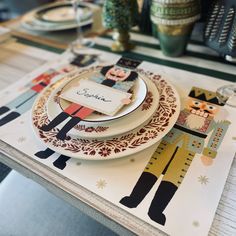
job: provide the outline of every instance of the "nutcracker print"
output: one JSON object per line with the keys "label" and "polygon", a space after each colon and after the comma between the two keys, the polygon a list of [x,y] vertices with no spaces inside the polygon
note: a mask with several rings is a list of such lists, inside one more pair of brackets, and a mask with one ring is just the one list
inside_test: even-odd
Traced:
{"label": "nutcracker print", "polygon": [[[90,79],[98,83],[124,91],[128,91],[134,84],[138,76],[137,72],[133,71],[142,61],[138,61],[126,58],[121,58],[115,65],[107,66],[103,67],[100,72],[96,74],[92,77]],[[83,119],[95,111],[89,108],[79,105],[81,104],[72,103],[62,112],[57,115],[50,123],[41,127],[42,130],[46,132],[49,131],[68,118],[69,120],[62,129],[58,132],[57,137],[58,139],[63,140],[66,138],[66,134],[76,125]],[[62,170],[66,167],[66,162],[71,158],[63,155],[59,155],[58,159],[52,163],[54,166]],[[49,157],[55,153],[52,149],[47,148],[34,154],[35,156],[41,159],[45,159]]]}
{"label": "nutcracker print", "polygon": [[[92,77],[90,79],[98,83],[120,90],[127,91],[132,88],[138,76],[137,72],[133,71],[141,62],[139,61],[133,60],[126,58],[122,58],[115,64],[117,65],[106,66],[101,69],[100,72],[96,74]],[[57,126],[65,120],[69,118],[68,122],[61,129],[56,136],[59,140],[65,140],[67,133],[76,125],[82,120],[94,112],[94,110],[75,103],[71,103],[65,110],[60,113],[48,124],[43,125],[41,128],[42,131],[47,132],[51,130]]]}
{"label": "nutcracker print", "polygon": [[6,104],[0,108],[0,127],[10,122],[19,117],[26,112],[30,110],[38,94],[48,85],[49,85],[56,76],[68,73],[76,67],[85,67],[95,62],[97,55],[86,55],[80,54],[82,55],[77,55],[75,59],[68,65],[58,69],[59,70],[50,69],[32,80],[29,84],[25,85],[28,89],[22,94],[15,99]]}
{"label": "nutcracker print", "polygon": [[[169,133],[163,138],[155,153],[150,159],[134,187],[130,195],[123,197],[120,201],[120,203],[129,208],[136,208],[145,197],[159,178],[162,178],[160,184],[157,189],[150,205],[148,212],[149,217],[154,221],[164,226],[167,218],[163,212],[166,208],[181,184],[185,176],[192,161],[197,153],[202,155],[201,158],[203,165],[211,165],[217,154],[217,151],[222,141],[230,123],[231,122],[225,120],[217,122],[213,119],[223,104],[220,104],[214,92],[195,87],[193,87],[190,93],[184,109],[181,111],[176,123]],[[208,136],[209,140],[206,144],[206,140]]]}

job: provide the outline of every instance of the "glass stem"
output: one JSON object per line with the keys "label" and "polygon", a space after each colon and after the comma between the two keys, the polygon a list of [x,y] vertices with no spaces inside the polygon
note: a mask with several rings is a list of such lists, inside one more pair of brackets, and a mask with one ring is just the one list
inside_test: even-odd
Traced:
{"label": "glass stem", "polygon": [[76,21],[78,25],[77,29],[76,27],[77,38],[76,40],[79,45],[82,45],[83,41],[83,36],[82,29],[80,25],[80,20],[81,22],[80,15],[79,13],[78,15],[78,5],[80,1],[74,0],[73,3],[73,7]]}

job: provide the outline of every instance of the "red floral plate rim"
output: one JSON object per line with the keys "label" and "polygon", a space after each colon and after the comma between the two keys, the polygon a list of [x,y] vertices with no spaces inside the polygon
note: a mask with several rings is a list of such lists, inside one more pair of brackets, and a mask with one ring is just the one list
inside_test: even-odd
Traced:
{"label": "red floral plate rim", "polygon": [[[180,110],[180,101],[178,93],[172,85],[161,75],[150,72],[146,72],[142,69],[138,69],[137,72],[153,81],[157,88],[160,96],[159,105],[156,111],[148,123],[133,130],[125,134],[116,136],[102,140],[78,138],[73,138],[68,135],[66,139],[62,141],[56,138],[59,129],[55,128],[47,133],[39,129],[43,124],[47,124],[49,121],[47,114],[46,103],[50,93],[50,89],[45,89],[42,94],[42,95],[37,98],[33,106],[32,113],[32,119],[33,127],[37,137],[48,147],[53,150],[64,155],[76,158],[90,160],[105,160],[114,159],[130,155],[145,149],[153,145],[159,141],[168,133],[175,123],[178,117]],[[58,86],[58,83],[63,83],[63,78],[49,87]],[[95,67],[85,71],[91,71],[100,67]]]}

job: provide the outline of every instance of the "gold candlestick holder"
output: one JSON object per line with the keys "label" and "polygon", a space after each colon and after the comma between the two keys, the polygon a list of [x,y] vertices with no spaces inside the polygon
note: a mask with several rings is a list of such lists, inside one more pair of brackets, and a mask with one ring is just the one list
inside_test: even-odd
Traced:
{"label": "gold candlestick holder", "polygon": [[112,43],[111,50],[115,52],[122,52],[131,50],[135,47],[133,43],[130,42],[130,36],[128,31],[122,30],[115,30],[113,35],[113,39],[115,41]]}
{"label": "gold candlestick holder", "polygon": [[134,48],[134,46],[130,41],[130,37],[129,32],[132,27],[136,25],[137,25],[139,17],[137,0],[106,0],[104,1],[103,10],[103,23],[105,27],[105,28],[114,30],[114,33],[113,38],[114,42],[112,43],[111,50],[117,52],[121,52],[128,51]]}

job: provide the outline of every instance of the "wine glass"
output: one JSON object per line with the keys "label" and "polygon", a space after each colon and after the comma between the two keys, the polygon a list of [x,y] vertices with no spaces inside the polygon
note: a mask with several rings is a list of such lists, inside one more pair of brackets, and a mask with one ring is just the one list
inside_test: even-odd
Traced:
{"label": "wine glass", "polygon": [[92,39],[88,38],[84,38],[81,25],[81,14],[80,14],[78,5],[83,1],[79,0],[71,0],[72,8],[73,6],[74,15],[77,25],[77,29],[76,27],[77,33],[77,39],[71,43],[70,48],[72,52],[72,53],[76,54],[81,52],[81,49],[85,49],[86,48],[91,47],[94,45],[94,41]]}
{"label": "wine glass", "polygon": [[[227,85],[222,86],[217,89],[216,94],[220,102],[228,105],[234,107],[236,107],[236,80],[234,83]],[[225,59],[228,61],[232,63],[236,63],[236,58],[232,57],[226,54]]]}
{"label": "wine glass", "polygon": [[217,89],[216,94],[220,102],[228,105],[234,107],[236,107],[236,82],[234,83],[229,85],[225,85]]}

